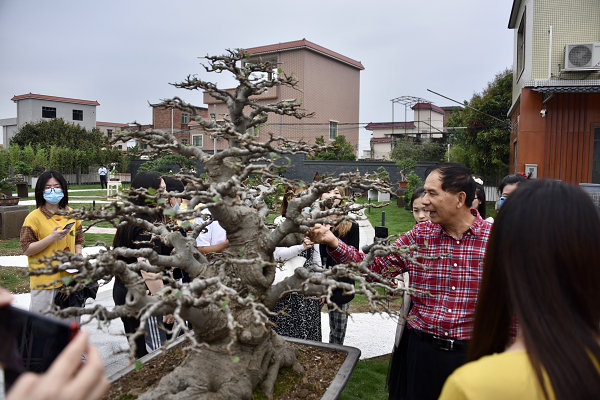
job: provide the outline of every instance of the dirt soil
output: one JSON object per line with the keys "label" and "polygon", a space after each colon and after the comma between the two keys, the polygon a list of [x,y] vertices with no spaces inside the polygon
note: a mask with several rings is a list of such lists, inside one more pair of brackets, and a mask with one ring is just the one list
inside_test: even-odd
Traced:
{"label": "dirt soil", "polygon": [[[320,399],[346,358],[346,353],[319,349],[314,347],[290,343],[298,349],[298,358],[305,371],[305,375],[298,375],[288,368],[281,370],[275,385],[274,399],[283,400],[315,400]],[[139,394],[152,389],[158,382],[163,375],[171,371],[182,362],[185,356],[180,346],[163,354],[143,365],[138,370],[131,373],[111,384],[110,390],[103,399],[112,399],[127,400],[136,399]],[[266,398],[259,389],[254,392],[253,400],[261,400]]]}

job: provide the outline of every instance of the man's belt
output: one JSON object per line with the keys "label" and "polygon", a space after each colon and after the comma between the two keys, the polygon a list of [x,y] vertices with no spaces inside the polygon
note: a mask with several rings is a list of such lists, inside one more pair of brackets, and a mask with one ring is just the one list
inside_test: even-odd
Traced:
{"label": "man's belt", "polygon": [[467,351],[468,341],[451,338],[442,337],[437,335],[430,334],[419,330],[411,329],[411,333],[412,332],[423,340],[433,344],[437,348],[441,350],[448,351]]}

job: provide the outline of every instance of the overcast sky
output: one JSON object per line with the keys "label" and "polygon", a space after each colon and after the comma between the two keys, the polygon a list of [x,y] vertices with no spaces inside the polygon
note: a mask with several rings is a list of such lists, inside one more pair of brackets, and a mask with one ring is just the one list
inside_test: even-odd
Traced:
{"label": "overcast sky", "polygon": [[[246,48],[296,40],[303,38],[361,62],[365,68],[360,75],[360,121],[339,121],[364,123],[392,121],[391,99],[404,95],[422,97],[440,106],[455,104],[427,91],[427,88],[461,101],[470,99],[474,93],[481,91],[496,74],[512,66],[513,34],[507,27],[513,0],[429,0],[425,1],[329,0],[278,1],[124,0],[85,1],[77,0],[0,0],[0,119],[16,117],[16,104],[10,100],[14,94],[34,93],[98,101],[97,121],[151,123],[151,110],[147,103],[176,96],[196,105],[203,105],[201,93],[176,89],[169,85],[197,72],[201,78],[231,87],[233,80],[208,75],[201,70],[199,58],[208,54],[220,54],[227,48]],[[404,121],[404,106],[396,105],[394,121]],[[361,128],[361,149],[368,148],[368,132]]]}

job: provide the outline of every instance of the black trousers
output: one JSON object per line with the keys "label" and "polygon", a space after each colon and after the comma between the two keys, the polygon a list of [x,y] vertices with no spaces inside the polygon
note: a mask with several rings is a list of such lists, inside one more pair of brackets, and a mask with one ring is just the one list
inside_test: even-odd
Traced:
{"label": "black trousers", "polygon": [[99,175],[100,179],[101,189],[106,188],[107,188],[107,176],[105,175]]}
{"label": "black trousers", "polygon": [[[116,279],[113,288],[113,298],[115,305],[124,305],[127,292],[127,289],[120,280]],[[138,329],[140,322],[137,318],[129,317],[121,317],[124,327],[124,329],[127,334],[133,334]],[[136,348],[135,356],[137,360],[148,353],[146,349],[145,337],[143,334],[135,339]]]}
{"label": "black trousers", "polygon": [[433,400],[438,399],[445,381],[454,370],[466,362],[466,351],[450,351],[442,350],[416,334],[411,329],[405,328],[399,345],[395,348],[391,358],[388,378],[389,400]]}

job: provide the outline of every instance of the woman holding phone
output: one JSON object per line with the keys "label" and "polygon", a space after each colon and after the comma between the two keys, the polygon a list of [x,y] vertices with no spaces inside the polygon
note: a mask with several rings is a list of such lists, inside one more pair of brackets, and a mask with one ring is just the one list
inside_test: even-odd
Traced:
{"label": "woman holding phone", "polygon": [[[68,204],[68,184],[60,172],[53,170],[47,170],[39,176],[35,189],[36,208],[26,218],[20,231],[20,243],[24,254],[28,256],[29,268],[30,273],[36,269],[49,267],[38,260],[51,256],[58,251],[81,253],[84,240],[81,221],[59,214],[61,212],[67,212],[71,210]],[[56,294],[63,284],[61,278],[71,275],[64,270],[51,274],[35,275],[31,273],[30,280],[31,298],[30,311],[48,314],[52,308]]]}

